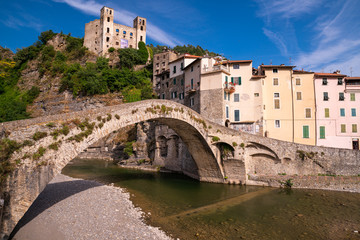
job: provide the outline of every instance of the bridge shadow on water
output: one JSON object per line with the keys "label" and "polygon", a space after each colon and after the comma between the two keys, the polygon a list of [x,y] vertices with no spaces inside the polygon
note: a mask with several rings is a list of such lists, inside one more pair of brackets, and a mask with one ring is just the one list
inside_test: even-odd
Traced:
{"label": "bridge shadow on water", "polygon": [[81,180],[76,180],[74,181],[69,181],[53,183],[48,184],[44,190],[40,194],[30,207],[28,210],[20,220],[10,235],[9,240],[13,238],[20,229],[40,214],[54,205],[59,202],[69,197],[78,193],[95,187],[102,186],[102,184],[93,181]]}

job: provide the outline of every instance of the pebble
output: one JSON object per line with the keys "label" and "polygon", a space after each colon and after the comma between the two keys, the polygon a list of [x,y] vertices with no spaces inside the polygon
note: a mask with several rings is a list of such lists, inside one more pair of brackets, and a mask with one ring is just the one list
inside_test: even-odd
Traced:
{"label": "pebble", "polygon": [[54,203],[45,209],[35,217],[29,220],[15,235],[13,239],[22,240],[48,240],[50,236],[52,240],[83,240],[128,239],[145,239],[168,240],[172,239],[164,232],[158,228],[150,226],[144,223],[143,216],[145,215],[140,208],[136,208],[130,200],[129,194],[121,188],[103,185],[92,181],[71,178],[60,174],[50,183],[40,195],[29,210],[36,212],[43,203]]}

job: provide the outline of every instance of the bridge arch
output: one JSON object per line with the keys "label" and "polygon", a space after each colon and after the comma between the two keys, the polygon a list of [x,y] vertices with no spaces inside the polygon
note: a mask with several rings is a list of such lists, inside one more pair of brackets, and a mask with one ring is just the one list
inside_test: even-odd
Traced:
{"label": "bridge arch", "polygon": [[[36,141],[34,145],[25,147],[13,155],[13,160],[20,159],[24,156],[33,156],[24,160],[23,164],[16,169],[8,179],[6,188],[12,192],[12,196],[27,199],[21,205],[14,199],[10,199],[11,219],[3,225],[4,232],[9,232],[13,228],[47,184],[74,158],[81,152],[102,138],[119,129],[135,123],[150,120],[157,121],[170,127],[179,135],[188,148],[197,166],[199,180],[211,182],[224,182],[223,170],[210,146],[212,141],[208,139],[208,131],[207,126],[211,124],[194,111],[172,101],[153,100],[138,102],[100,109],[95,109],[81,112],[50,116],[42,118],[32,119],[6,123],[6,130],[10,132],[10,137],[16,138],[22,135],[22,140],[29,140],[38,132],[46,132],[47,136]],[[68,129],[68,133],[64,136],[61,132],[65,125]],[[55,141],[54,134],[56,130],[60,132]],[[48,127],[49,123],[56,124],[55,128]],[[42,148],[47,150],[40,154]],[[35,161],[33,157],[38,154]],[[19,175],[25,176],[19,179]]]}

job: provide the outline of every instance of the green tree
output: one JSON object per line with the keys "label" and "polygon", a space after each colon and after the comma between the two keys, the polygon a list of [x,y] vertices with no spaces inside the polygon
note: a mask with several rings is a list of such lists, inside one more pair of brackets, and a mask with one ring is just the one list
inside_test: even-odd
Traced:
{"label": "green tree", "polygon": [[143,63],[142,62],[142,60],[136,49],[128,48],[124,48],[126,49],[120,49],[118,50],[119,56],[120,61],[119,62],[121,68],[125,68],[132,69],[135,65]]}
{"label": "green tree", "polygon": [[57,34],[55,33],[51,30],[47,30],[49,31],[42,32],[38,38],[40,42],[44,45]]}
{"label": "green tree", "polygon": [[144,42],[140,41],[138,44],[138,52],[141,59],[141,63],[144,64],[146,64],[147,61],[149,56],[148,51]]}

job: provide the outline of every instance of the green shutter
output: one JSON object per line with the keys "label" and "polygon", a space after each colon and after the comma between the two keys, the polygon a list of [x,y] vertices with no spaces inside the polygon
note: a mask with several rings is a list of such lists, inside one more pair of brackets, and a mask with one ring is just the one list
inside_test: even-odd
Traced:
{"label": "green shutter", "polygon": [[309,138],[309,126],[303,126],[303,138]]}
{"label": "green shutter", "polygon": [[241,77],[238,78],[239,84],[240,86],[241,84]]}
{"label": "green shutter", "polygon": [[325,139],[325,126],[320,126],[320,139]]}
{"label": "green shutter", "polygon": [[231,83],[234,83],[234,79],[235,78],[231,77]]}

